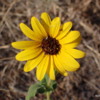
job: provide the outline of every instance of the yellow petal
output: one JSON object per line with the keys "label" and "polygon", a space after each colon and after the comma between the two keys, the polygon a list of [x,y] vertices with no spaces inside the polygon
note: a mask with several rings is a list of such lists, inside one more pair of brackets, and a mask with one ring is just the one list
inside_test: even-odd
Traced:
{"label": "yellow petal", "polygon": [[55,80],[55,71],[54,66],[55,68],[54,61],[54,60],[52,56],[50,56],[50,66],[48,68],[47,73],[49,76],[51,80]]}
{"label": "yellow petal", "polygon": [[63,29],[63,30],[67,30],[66,29],[70,30],[72,27],[72,22],[66,22],[65,24],[64,22]]}
{"label": "yellow petal", "polygon": [[62,44],[64,44],[69,43],[74,41],[80,37],[80,32],[78,31],[70,31],[65,37],[58,41]]}
{"label": "yellow petal", "polygon": [[31,20],[31,24],[33,29],[35,33],[39,34],[41,36],[46,37],[47,35],[47,34],[44,28],[37,18],[36,17],[32,17]]}
{"label": "yellow petal", "polygon": [[[59,54],[61,60],[66,66],[66,70],[70,71],[74,71],[80,67],[79,63],[75,60],[72,56],[65,52],[65,50],[61,50],[61,54]],[[69,65],[69,69],[68,67]],[[68,68],[68,69],[67,70],[67,68]]]}
{"label": "yellow petal", "polygon": [[67,34],[70,30],[72,27],[72,22],[66,22],[65,24],[64,22],[63,29],[61,32],[57,37],[57,39],[61,39],[62,38],[66,35],[67,35]]}
{"label": "yellow petal", "polygon": [[65,51],[69,54],[75,58],[83,58],[85,55],[86,54],[82,51],[75,49],[69,49],[65,48]]}
{"label": "yellow petal", "polygon": [[20,28],[24,34],[28,37],[33,40],[40,41],[42,40],[42,37],[38,35],[38,34],[34,32],[27,26],[23,23],[20,23]]}
{"label": "yellow petal", "polygon": [[62,75],[67,76],[68,74],[65,70],[64,68],[58,60],[57,55],[52,56],[54,57],[54,61],[57,71],[59,71]]}
{"label": "yellow petal", "polygon": [[64,70],[71,71],[76,71],[78,69],[70,66],[68,66],[68,62],[65,57],[64,58],[60,52],[58,56],[59,57],[57,57],[62,66],[66,69]]}
{"label": "yellow petal", "polygon": [[65,44],[61,45],[67,48],[75,48],[76,47],[80,44],[81,38],[80,36],[79,38],[72,42]]}
{"label": "yellow petal", "polygon": [[14,42],[11,44],[14,48],[19,49],[27,49],[31,47],[37,48],[36,47],[40,46],[40,43],[33,41],[17,41],[19,42]]}
{"label": "yellow petal", "polygon": [[36,71],[36,75],[38,80],[42,80],[44,77],[46,73],[47,69],[49,65],[49,59],[50,61],[49,56],[50,55],[45,55],[45,56],[38,66]]}
{"label": "yellow petal", "polygon": [[42,51],[42,49],[40,48],[30,48],[25,50],[23,51],[22,51],[16,55],[16,60],[23,61],[32,59],[38,56]]}
{"label": "yellow petal", "polygon": [[41,23],[45,29],[48,34],[49,32],[49,28],[51,23],[51,19],[49,15],[45,12],[41,14]]}
{"label": "yellow petal", "polygon": [[55,37],[58,35],[60,29],[61,21],[60,23],[60,19],[61,18],[57,17],[53,19],[50,26],[50,36],[54,38]]}
{"label": "yellow petal", "polygon": [[24,66],[24,72],[32,71],[30,69],[30,64],[32,60],[29,60],[29,62],[28,60]]}
{"label": "yellow petal", "polygon": [[27,62],[24,67],[24,71],[27,72],[28,72],[32,70],[37,66],[38,66],[39,62],[40,63],[44,56],[44,53],[41,53],[39,56]]}
{"label": "yellow petal", "polygon": [[51,19],[49,15],[45,12],[41,14],[41,18],[45,24],[49,26],[51,23]]}

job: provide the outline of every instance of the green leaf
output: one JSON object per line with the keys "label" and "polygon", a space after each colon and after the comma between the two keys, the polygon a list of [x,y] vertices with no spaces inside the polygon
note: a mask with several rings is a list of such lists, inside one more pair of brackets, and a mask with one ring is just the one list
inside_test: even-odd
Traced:
{"label": "green leaf", "polygon": [[[43,92],[51,92],[55,90],[57,86],[57,82],[54,80],[49,80],[48,74],[47,76],[46,74],[44,78],[40,83],[43,87],[44,85],[45,91]],[[48,81],[50,81],[49,87],[48,85]],[[43,91],[43,88],[42,89]]]}
{"label": "green leaf", "polygon": [[37,83],[35,84],[34,84],[30,86],[26,97],[25,100],[29,100],[36,95],[37,91],[40,87],[40,85],[41,84]]}
{"label": "green leaf", "polygon": [[56,89],[57,85],[57,82],[55,81],[51,81],[51,87],[53,90]]}
{"label": "green leaf", "polygon": [[42,85],[47,85],[47,83],[49,79],[48,75],[46,74],[44,78],[41,82]]}
{"label": "green leaf", "polygon": [[37,91],[39,93],[44,93],[46,90],[45,86],[41,86]]}
{"label": "green leaf", "polygon": [[[41,81],[30,86],[26,97],[25,100],[29,100],[34,97],[37,93],[42,93],[51,92],[55,90],[57,86],[57,85],[56,81],[52,80],[49,80],[49,79],[48,75],[45,75],[44,79]],[[50,81],[50,83],[48,86],[48,82]]]}

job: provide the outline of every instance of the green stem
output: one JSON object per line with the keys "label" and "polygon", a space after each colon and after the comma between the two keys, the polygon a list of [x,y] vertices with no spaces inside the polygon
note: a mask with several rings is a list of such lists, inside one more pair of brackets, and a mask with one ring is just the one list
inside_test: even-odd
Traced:
{"label": "green stem", "polygon": [[47,99],[48,100],[50,100],[50,93],[48,92],[46,93]]}
{"label": "green stem", "polygon": [[[46,92],[47,100],[50,100],[50,92],[47,92],[47,94]],[[47,84],[48,86],[49,87],[51,82],[50,77]]]}

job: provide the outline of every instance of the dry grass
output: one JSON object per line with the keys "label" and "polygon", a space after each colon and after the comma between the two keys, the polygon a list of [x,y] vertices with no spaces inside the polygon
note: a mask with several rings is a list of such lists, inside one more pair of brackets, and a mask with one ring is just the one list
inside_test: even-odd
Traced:
{"label": "dry grass", "polygon": [[[30,18],[33,16],[39,17],[41,13],[42,12],[46,11],[50,14],[52,18],[56,16],[60,16],[63,22],[69,21],[69,20],[73,21],[74,24],[73,29],[78,30],[82,33],[83,40],[79,48],[87,53],[86,57],[80,60],[79,61],[81,65],[81,68],[76,72],[70,73],[69,77],[57,76],[58,86],[56,90],[52,95],[52,100],[100,100],[100,0],[0,0],[0,100],[25,100],[25,96],[28,88],[32,83],[36,82],[35,75],[33,71],[29,73],[27,73],[23,72],[22,67],[23,69],[24,62],[19,62],[14,59],[15,54],[20,51],[13,49],[10,45],[10,43],[14,41],[23,40],[27,39],[22,33],[19,28],[18,26],[20,22],[23,22],[30,26]],[[43,100],[44,96],[39,94],[32,100]]]}

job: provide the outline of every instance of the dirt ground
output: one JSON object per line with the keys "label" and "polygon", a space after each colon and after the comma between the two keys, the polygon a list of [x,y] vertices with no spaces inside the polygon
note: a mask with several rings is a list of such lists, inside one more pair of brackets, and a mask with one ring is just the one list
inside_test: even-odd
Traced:
{"label": "dirt ground", "polygon": [[[79,60],[81,67],[78,71],[70,73],[68,77],[64,77],[60,75],[57,76],[58,86],[57,88],[51,96],[52,100],[100,100],[100,0],[0,0],[0,100],[25,100],[25,96],[27,92],[29,86],[37,81],[35,75],[35,71],[32,71],[28,73],[23,72],[23,66],[25,62],[20,62],[15,60],[14,57],[19,51],[11,47],[10,43],[14,41],[24,40],[28,40],[27,39],[22,33],[19,28],[19,23],[23,22],[30,26],[30,20],[32,16],[35,16],[39,18],[40,14],[43,12],[48,12],[52,18],[59,16],[61,17],[62,22],[71,21],[74,23],[72,30],[78,30],[80,31],[83,38],[81,43],[78,48],[86,52],[86,57]],[[44,100],[45,96],[40,94],[38,94],[33,100]]]}

